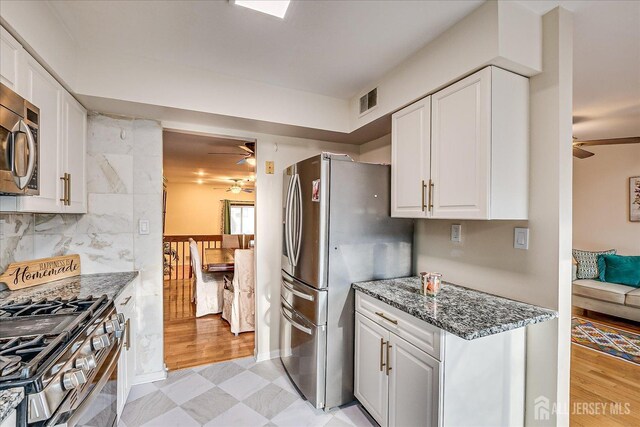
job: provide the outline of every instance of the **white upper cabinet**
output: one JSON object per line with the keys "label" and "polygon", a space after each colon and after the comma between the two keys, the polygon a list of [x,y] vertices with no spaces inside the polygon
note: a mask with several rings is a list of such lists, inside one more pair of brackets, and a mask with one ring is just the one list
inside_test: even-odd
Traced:
{"label": "white upper cabinet", "polygon": [[19,88],[19,83],[21,63],[23,59],[23,48],[4,28],[0,27],[0,82],[13,90],[23,96],[24,95]]}
{"label": "white upper cabinet", "polygon": [[396,217],[402,217],[417,218],[430,216],[425,194],[430,176],[430,125],[431,121],[430,102],[431,98],[427,97],[397,112],[392,115],[392,160],[391,164],[392,176],[392,197],[391,216]]}
{"label": "white upper cabinet", "polygon": [[[430,156],[419,156],[426,164],[416,170],[416,158],[410,158],[411,152],[417,153],[416,147],[406,148],[416,144],[416,135],[424,131],[424,124],[413,123],[413,130],[405,128],[412,125],[405,121],[402,125],[392,119],[393,168],[426,183],[427,187],[423,194],[426,198],[427,212],[408,210],[410,217],[419,218],[467,219],[527,219],[528,213],[529,87],[527,78],[491,66],[483,69],[396,113],[400,114],[422,104],[430,98],[431,138],[423,138],[422,152],[430,152]],[[392,197],[392,215],[399,216],[395,202],[409,196]],[[400,194],[408,190],[397,180],[400,185],[393,185],[393,193]]]}
{"label": "white upper cabinet", "polygon": [[63,207],[66,213],[87,213],[86,166],[86,145],[87,123],[87,112],[74,98],[67,93],[64,94],[62,102],[62,136],[64,152],[63,157],[64,161],[63,170],[67,175],[67,204]]}
{"label": "white upper cabinet", "polygon": [[0,42],[1,54],[0,59],[1,81],[40,109],[38,136],[37,139],[39,158],[37,173],[39,177],[39,196],[0,196],[0,211],[32,212],[43,213],[87,213],[87,206],[85,160],[86,154],[87,112],[37,61],[26,52],[4,28],[0,27]]}

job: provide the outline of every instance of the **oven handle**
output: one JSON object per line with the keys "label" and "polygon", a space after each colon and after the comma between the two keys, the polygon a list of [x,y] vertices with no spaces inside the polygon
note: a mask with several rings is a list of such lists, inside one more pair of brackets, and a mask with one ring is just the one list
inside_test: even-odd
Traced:
{"label": "oven handle", "polygon": [[79,406],[74,410],[72,414],[64,425],[66,427],[74,427],[78,422],[86,409],[93,401],[102,390],[105,385],[109,380],[113,372],[116,368],[123,345],[124,340],[120,338],[117,350],[114,356],[109,360],[107,369],[97,384],[85,398]]}

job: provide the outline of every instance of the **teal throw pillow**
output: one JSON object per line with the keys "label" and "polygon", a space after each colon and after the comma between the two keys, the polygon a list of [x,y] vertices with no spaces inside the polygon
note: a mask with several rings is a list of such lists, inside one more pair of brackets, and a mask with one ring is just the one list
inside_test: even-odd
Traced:
{"label": "teal throw pillow", "polygon": [[598,259],[598,264],[600,265],[604,264],[604,272],[600,274],[600,278],[607,282],[621,284],[636,287],[640,287],[640,256],[603,255],[600,255]]}

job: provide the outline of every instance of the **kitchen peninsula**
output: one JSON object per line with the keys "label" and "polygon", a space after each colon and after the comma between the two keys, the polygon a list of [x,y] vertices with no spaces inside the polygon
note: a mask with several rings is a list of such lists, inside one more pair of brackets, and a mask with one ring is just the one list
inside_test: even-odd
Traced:
{"label": "kitchen peninsula", "polygon": [[431,425],[524,425],[526,337],[525,326],[557,318],[557,312],[444,282],[436,298],[420,295],[420,280],[417,276],[403,278],[356,283],[352,285],[356,292],[355,373],[354,391],[357,398],[382,427],[389,425],[417,425],[429,419]]}

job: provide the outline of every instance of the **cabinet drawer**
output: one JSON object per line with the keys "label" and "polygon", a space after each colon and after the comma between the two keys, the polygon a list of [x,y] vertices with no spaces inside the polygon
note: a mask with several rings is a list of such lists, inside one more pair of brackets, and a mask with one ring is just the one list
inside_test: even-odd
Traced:
{"label": "cabinet drawer", "polygon": [[442,360],[441,354],[443,348],[442,343],[443,335],[440,329],[428,323],[414,317],[374,298],[360,292],[356,291],[356,311],[360,313],[389,330],[438,360]]}
{"label": "cabinet drawer", "polygon": [[126,317],[131,317],[135,308],[135,297],[134,292],[135,288],[133,285],[134,281],[130,283],[123,289],[114,302],[117,312],[125,314]]}

